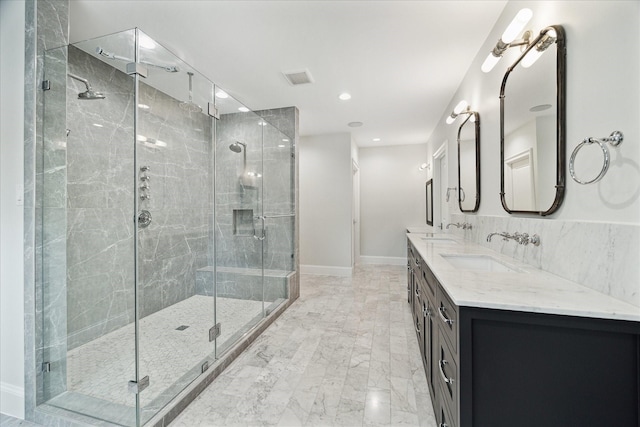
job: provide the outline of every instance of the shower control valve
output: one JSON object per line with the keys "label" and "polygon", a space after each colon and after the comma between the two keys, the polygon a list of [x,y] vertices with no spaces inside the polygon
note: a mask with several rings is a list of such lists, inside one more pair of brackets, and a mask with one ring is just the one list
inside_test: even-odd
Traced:
{"label": "shower control valve", "polygon": [[147,175],[141,175],[140,178],[141,181],[149,181],[151,177]]}
{"label": "shower control valve", "polygon": [[140,190],[149,190],[150,188],[149,184],[146,182],[139,186]]}
{"label": "shower control valve", "polygon": [[140,168],[140,172],[146,172],[150,171],[150,166],[144,165],[146,166],[141,166]]}
{"label": "shower control valve", "polygon": [[151,195],[147,194],[141,194],[140,197],[141,200],[149,200],[151,199]]}

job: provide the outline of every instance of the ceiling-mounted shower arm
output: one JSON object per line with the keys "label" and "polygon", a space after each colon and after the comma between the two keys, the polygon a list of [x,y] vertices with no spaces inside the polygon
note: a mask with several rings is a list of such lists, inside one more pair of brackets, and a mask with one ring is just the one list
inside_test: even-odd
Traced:
{"label": "ceiling-mounted shower arm", "polygon": [[[102,48],[99,45],[96,49],[96,54],[97,54],[112,60],[116,60],[129,63],[133,62],[132,59],[113,54],[113,53],[106,51]],[[179,71],[179,68],[175,65],[162,65],[149,62],[145,61],[139,61],[139,63],[156,68],[162,69],[167,72],[175,73]]]}

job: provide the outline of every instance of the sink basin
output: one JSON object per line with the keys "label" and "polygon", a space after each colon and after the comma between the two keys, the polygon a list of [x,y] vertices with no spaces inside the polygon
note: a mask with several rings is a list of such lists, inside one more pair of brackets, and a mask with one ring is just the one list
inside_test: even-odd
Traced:
{"label": "sink basin", "polygon": [[510,272],[521,273],[522,270],[499,261],[490,256],[484,255],[440,255],[449,263],[456,268],[470,271],[491,272]]}
{"label": "sink basin", "polygon": [[448,237],[437,237],[433,236],[435,237],[427,237],[421,238],[422,240],[433,243],[457,243],[456,240],[452,239]]}

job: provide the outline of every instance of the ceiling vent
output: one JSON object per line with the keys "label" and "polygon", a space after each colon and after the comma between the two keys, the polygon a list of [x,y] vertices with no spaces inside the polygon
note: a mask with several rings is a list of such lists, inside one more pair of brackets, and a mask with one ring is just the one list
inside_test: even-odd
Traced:
{"label": "ceiling vent", "polygon": [[284,72],[283,73],[288,82],[293,86],[311,83],[313,83],[313,78],[310,73],[306,68],[302,70],[298,70],[294,71]]}

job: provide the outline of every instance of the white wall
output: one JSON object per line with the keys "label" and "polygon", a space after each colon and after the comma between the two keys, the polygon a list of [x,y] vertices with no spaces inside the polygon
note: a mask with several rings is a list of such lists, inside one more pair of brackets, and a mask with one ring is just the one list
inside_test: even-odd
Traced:
{"label": "white wall", "polygon": [[0,81],[0,172],[0,412],[20,418],[24,417],[24,344],[23,267],[23,207],[17,203],[16,191],[21,191],[23,179],[24,67],[24,41],[25,7],[24,1],[0,0]]}
{"label": "white wall", "polygon": [[299,147],[299,182],[300,252],[301,272],[305,273],[351,275],[352,179],[351,153],[352,147],[350,134],[346,133],[324,135],[301,137]]}
{"label": "white wall", "polygon": [[[565,199],[561,208],[551,219],[590,221],[636,224],[640,222],[640,137],[640,68],[639,64],[640,22],[640,2],[636,1],[513,1],[509,2],[473,62],[458,90],[443,112],[441,123],[429,137],[428,155],[445,140],[449,140],[449,153],[455,153],[457,125],[444,124],[446,116],[461,99],[465,99],[481,115],[481,194],[480,215],[509,216],[502,208],[499,198],[500,185],[499,108],[499,92],[503,74],[519,51],[512,48],[490,73],[481,73],[480,66],[509,23],[521,8],[528,7],[533,10],[533,18],[527,26],[537,33],[545,26],[555,24],[563,25],[566,32],[567,58],[567,133],[567,175]],[[612,149],[612,163],[607,175],[599,184],[582,186],[572,180],[568,172],[568,160],[573,149],[587,136],[606,137],[614,130],[624,131],[625,142],[616,149]],[[458,179],[453,175],[457,169],[456,156],[449,156],[449,177],[452,183]],[[603,158],[594,156],[593,161],[601,163]]]}
{"label": "white wall", "polygon": [[420,171],[419,166],[427,161],[426,144],[360,148],[359,152],[361,180],[360,192],[361,244],[361,259],[363,263],[387,263],[404,264],[406,260],[406,227],[414,225],[426,225],[425,185],[427,178],[427,170]]}

